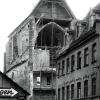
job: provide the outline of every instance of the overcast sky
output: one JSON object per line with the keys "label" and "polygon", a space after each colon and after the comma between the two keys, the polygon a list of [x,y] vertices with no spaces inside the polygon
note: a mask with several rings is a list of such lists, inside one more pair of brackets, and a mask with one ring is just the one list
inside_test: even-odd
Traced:
{"label": "overcast sky", "polygon": [[[8,36],[22,21],[28,16],[39,1],[40,0],[0,0],[0,70],[3,71],[4,63],[4,58],[3,58],[5,50],[5,46],[8,40]],[[100,0],[66,0],[66,1],[76,17],[76,18],[81,19],[83,19],[88,12],[90,8],[92,8],[98,4],[99,2],[100,4]]]}

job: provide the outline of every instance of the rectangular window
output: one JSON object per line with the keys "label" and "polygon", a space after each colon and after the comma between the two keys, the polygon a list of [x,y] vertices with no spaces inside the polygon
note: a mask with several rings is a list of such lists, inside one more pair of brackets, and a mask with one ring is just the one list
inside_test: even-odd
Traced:
{"label": "rectangular window", "polygon": [[92,46],[92,63],[95,63],[97,59],[96,60],[97,56],[97,46],[95,42]]}
{"label": "rectangular window", "polygon": [[37,85],[40,85],[41,81],[41,79],[38,75],[37,80]]}
{"label": "rectangular window", "polygon": [[71,87],[71,99],[75,98],[74,97],[74,84],[72,84]]}
{"label": "rectangular window", "polygon": [[62,75],[64,75],[65,64],[65,60],[63,60],[62,63]]}
{"label": "rectangular window", "polygon": [[65,47],[67,44],[66,40],[67,41],[69,40],[66,38],[68,38],[66,34],[65,36]]}
{"label": "rectangular window", "polygon": [[75,62],[75,55],[72,55],[71,58],[71,72],[75,71],[74,70]]}
{"label": "rectangular window", "polygon": [[70,60],[71,59],[67,58],[66,63],[66,73],[69,73],[70,64]]}
{"label": "rectangular window", "polygon": [[85,81],[84,82],[84,97],[88,97],[88,80],[87,80]]}
{"label": "rectangular window", "polygon": [[84,67],[88,66],[89,62],[89,50],[90,49],[86,48],[84,50]]}
{"label": "rectangular window", "polygon": [[77,69],[81,69],[81,52],[80,50],[77,54]]}
{"label": "rectangular window", "polygon": [[65,89],[66,88],[62,87],[62,100],[64,100],[65,96]]}
{"label": "rectangular window", "polygon": [[58,78],[60,75],[60,63],[58,63]]}
{"label": "rectangular window", "polygon": [[80,98],[81,96],[81,83],[79,81],[77,84],[77,98]]}
{"label": "rectangular window", "polygon": [[66,100],[69,100],[70,96],[70,87],[68,85],[66,88],[67,93],[66,91]]}
{"label": "rectangular window", "polygon": [[51,81],[51,77],[49,76],[47,76],[47,85],[50,85]]}
{"label": "rectangular window", "polygon": [[96,78],[92,78],[92,96],[95,96],[96,94]]}
{"label": "rectangular window", "polygon": [[58,90],[58,100],[60,100],[60,87]]}

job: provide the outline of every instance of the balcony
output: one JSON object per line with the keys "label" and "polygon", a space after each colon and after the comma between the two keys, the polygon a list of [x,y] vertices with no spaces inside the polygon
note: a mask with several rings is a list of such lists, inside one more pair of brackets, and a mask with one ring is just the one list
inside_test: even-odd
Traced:
{"label": "balcony", "polygon": [[55,84],[51,85],[53,84],[48,85],[46,84],[41,83],[43,84],[38,83],[34,83],[33,88],[33,90],[55,90],[56,89],[56,85]]}

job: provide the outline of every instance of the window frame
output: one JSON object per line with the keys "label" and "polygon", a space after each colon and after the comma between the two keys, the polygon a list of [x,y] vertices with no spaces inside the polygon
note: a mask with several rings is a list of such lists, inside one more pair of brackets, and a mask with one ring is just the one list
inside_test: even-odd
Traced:
{"label": "window frame", "polygon": [[85,80],[84,83],[84,97],[88,97],[88,80]]}
{"label": "window frame", "polygon": [[92,86],[91,84],[92,88],[91,86],[92,92],[91,90],[91,95],[94,96],[96,95],[96,77],[93,77],[92,80]]}
{"label": "window frame", "polygon": [[81,69],[81,63],[82,59],[81,55],[81,51],[78,51],[77,56],[77,70]]}
{"label": "window frame", "polygon": [[72,55],[71,58],[71,72],[75,71],[74,67],[75,65],[75,55]]}
{"label": "window frame", "polygon": [[58,66],[58,71],[57,74],[59,78],[60,76],[60,71],[61,63],[59,61]]}
{"label": "window frame", "polygon": [[74,84],[71,84],[71,99],[75,98],[74,97]]}
{"label": "window frame", "polygon": [[64,74],[65,64],[65,60],[62,60],[62,76],[64,76],[65,72]]}
{"label": "window frame", "polygon": [[92,64],[96,62],[97,62],[97,56],[96,58],[97,54],[96,55],[97,51],[97,43],[96,42],[92,44]]}
{"label": "window frame", "polygon": [[69,100],[70,98],[70,86],[68,84],[66,87],[66,100]]}
{"label": "window frame", "polygon": [[47,77],[47,85],[51,85],[51,76],[47,76],[46,79]]}
{"label": "window frame", "polygon": [[81,98],[81,82],[78,82],[77,85],[77,98]]}
{"label": "window frame", "polygon": [[65,98],[65,87],[62,87],[62,100],[66,99]]}
{"label": "window frame", "polygon": [[89,64],[89,48],[88,47],[84,49],[84,67],[87,67]]}
{"label": "window frame", "polygon": [[58,89],[58,100],[60,100],[60,95],[61,95],[60,91],[61,91],[59,87]]}
{"label": "window frame", "polygon": [[66,60],[66,73],[67,75],[70,71],[70,60],[69,56]]}

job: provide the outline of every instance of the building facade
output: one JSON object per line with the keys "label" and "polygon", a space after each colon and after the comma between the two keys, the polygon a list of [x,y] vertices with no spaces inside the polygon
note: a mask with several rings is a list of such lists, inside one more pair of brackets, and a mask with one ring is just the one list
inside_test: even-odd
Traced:
{"label": "building facade", "polygon": [[[56,66],[56,55],[55,55],[58,50],[62,48],[63,48],[64,51],[66,45],[71,43],[71,42],[74,38],[72,34],[66,33],[69,28],[73,30],[75,25],[76,19],[69,7],[65,1],[66,0],[40,0],[40,1],[33,11],[9,36],[9,40],[6,46],[5,61],[5,74],[7,75],[21,86],[31,94],[29,98],[31,100],[35,99],[38,100],[43,99],[41,100],[47,99],[51,100],[55,99],[55,92],[56,76],[55,72]],[[66,38],[69,37],[69,40]]]}
{"label": "building facade", "polygon": [[61,49],[58,53],[57,58],[57,87],[56,91],[57,95],[57,100],[96,100],[100,100],[100,5],[98,5],[93,9],[91,10],[84,20],[80,21],[78,21],[76,27],[77,27],[77,31],[72,32],[70,31],[67,32],[71,33],[76,34],[75,38],[68,47],[64,50]]}

